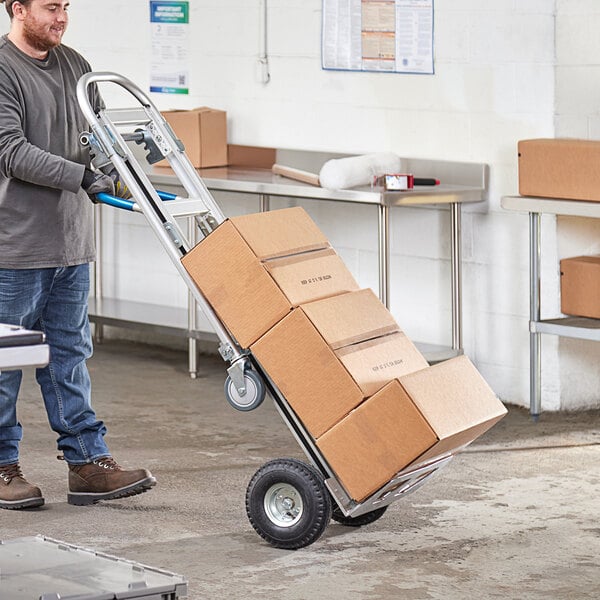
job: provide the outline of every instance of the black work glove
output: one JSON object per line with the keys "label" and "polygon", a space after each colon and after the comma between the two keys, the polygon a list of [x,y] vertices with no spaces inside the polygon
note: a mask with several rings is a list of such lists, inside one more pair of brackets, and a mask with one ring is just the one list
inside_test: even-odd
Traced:
{"label": "black work glove", "polygon": [[93,202],[97,204],[96,194],[103,193],[107,193],[114,196],[115,194],[115,185],[113,179],[109,176],[102,173],[92,171],[91,169],[85,168],[81,186]]}
{"label": "black work glove", "polygon": [[126,199],[130,199],[132,196],[127,186],[120,178],[120,176],[116,168],[113,168],[107,172],[105,171],[107,176],[111,178],[113,182],[114,186],[114,195]]}

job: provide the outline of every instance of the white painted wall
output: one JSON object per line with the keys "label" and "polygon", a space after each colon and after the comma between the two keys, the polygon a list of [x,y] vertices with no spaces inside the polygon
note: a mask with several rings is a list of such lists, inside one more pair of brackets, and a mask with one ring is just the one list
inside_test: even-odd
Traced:
{"label": "white painted wall", "polygon": [[[597,102],[590,102],[589,93],[600,96],[596,61],[600,43],[595,35],[600,15],[594,0],[435,0],[435,76],[322,71],[321,66],[321,0],[269,0],[270,84],[259,83],[257,64],[261,37],[261,0],[191,0],[192,64],[191,94],[187,97],[152,95],[159,108],[189,108],[203,104],[227,110],[230,143],[358,153],[390,150],[404,156],[488,163],[491,175],[489,203],[466,208],[463,214],[464,349],[503,400],[528,407],[528,224],[526,215],[501,210],[500,197],[518,193],[516,144],[519,139],[554,136],[555,132],[590,137],[600,130]],[[395,209],[392,219],[392,312],[412,339],[450,344],[449,239],[447,210]],[[118,71],[147,89],[149,78],[149,12],[147,0],[89,2],[72,0],[70,29],[64,42],[80,50],[97,70]],[[183,307],[187,293],[140,217],[111,212],[109,218],[106,292],[110,295]],[[543,336],[543,410],[600,405],[597,351],[588,344]],[[371,207],[328,204],[302,201],[363,286],[376,289],[377,216]],[[564,246],[571,237],[549,217],[543,218],[543,308],[548,317],[559,311],[558,255],[572,250]],[[253,198],[218,195],[226,213],[253,212],[258,208]],[[586,363],[581,385],[566,384],[573,363]],[[590,240],[599,240],[598,230],[590,231]],[[273,201],[274,207],[287,205],[286,201]],[[579,26],[589,34],[579,36]]]}

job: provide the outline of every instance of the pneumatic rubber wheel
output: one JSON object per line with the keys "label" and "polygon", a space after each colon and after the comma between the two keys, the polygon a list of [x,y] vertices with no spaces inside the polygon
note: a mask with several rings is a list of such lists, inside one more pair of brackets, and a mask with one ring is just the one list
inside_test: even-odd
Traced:
{"label": "pneumatic rubber wheel", "polygon": [[266,389],[263,380],[255,371],[249,369],[244,372],[244,380],[246,392],[243,396],[239,394],[229,374],[225,381],[224,390],[227,401],[236,409],[240,411],[250,411],[261,405],[265,397]]}
{"label": "pneumatic rubber wheel", "polygon": [[345,516],[339,508],[340,507],[335,506],[332,511],[332,519],[342,525],[352,527],[360,527],[374,522],[380,518],[387,511],[387,506],[382,507],[356,517]]}
{"label": "pneumatic rubber wheel", "polygon": [[321,474],[311,466],[296,459],[286,458],[271,461],[260,468],[252,478],[248,486],[246,496],[246,510],[250,523],[260,536],[274,547],[286,549],[297,549],[310,545],[322,535],[331,518],[331,499]]}

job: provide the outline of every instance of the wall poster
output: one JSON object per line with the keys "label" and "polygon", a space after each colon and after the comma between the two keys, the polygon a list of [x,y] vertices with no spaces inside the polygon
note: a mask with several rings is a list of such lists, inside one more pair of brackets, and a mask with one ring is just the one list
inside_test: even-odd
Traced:
{"label": "wall poster", "polygon": [[150,92],[185,94],[189,94],[189,42],[190,38],[189,25],[189,1],[158,1],[150,0],[150,17],[152,42],[151,55]]}
{"label": "wall poster", "polygon": [[324,69],[430,74],[434,74],[433,45],[433,0],[323,0],[322,13],[322,65]]}

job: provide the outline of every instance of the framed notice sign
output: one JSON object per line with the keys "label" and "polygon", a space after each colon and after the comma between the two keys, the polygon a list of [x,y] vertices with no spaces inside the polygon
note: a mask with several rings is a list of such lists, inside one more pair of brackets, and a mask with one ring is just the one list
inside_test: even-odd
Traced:
{"label": "framed notice sign", "polygon": [[151,69],[150,78],[150,91],[154,92],[178,94],[189,94],[189,1],[156,1],[150,0],[150,17],[152,37]]}
{"label": "framed notice sign", "polygon": [[434,70],[433,51],[433,0],[323,0],[322,15],[322,65],[324,69],[433,74]]}

